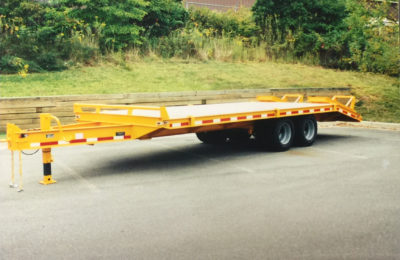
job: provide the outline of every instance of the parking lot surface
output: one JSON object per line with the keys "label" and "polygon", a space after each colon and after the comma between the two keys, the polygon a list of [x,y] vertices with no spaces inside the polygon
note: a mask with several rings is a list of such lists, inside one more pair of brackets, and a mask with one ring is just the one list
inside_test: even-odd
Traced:
{"label": "parking lot surface", "polygon": [[312,147],[296,148],[280,153],[262,151],[251,146],[213,146],[201,144],[192,134],[144,141],[135,141],[54,149],[53,176],[58,184],[43,186],[37,183],[42,177],[41,153],[23,157],[25,191],[19,193],[8,187],[10,176],[10,153],[2,143],[0,149],[0,259],[260,259],[400,259],[400,132],[347,128],[324,128],[319,131],[318,139]]}

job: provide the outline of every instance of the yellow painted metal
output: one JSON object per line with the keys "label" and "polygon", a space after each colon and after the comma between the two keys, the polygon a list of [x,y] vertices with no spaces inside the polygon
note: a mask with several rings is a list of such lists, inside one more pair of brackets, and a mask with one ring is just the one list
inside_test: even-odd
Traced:
{"label": "yellow painted metal", "polygon": [[11,178],[10,187],[13,188],[15,184],[15,167],[14,163],[15,165],[14,155],[14,151],[11,151]]}
{"label": "yellow painted metal", "polygon": [[[355,104],[355,98],[354,96],[336,95],[332,97],[309,97],[307,98],[307,102],[314,103],[327,103],[339,105],[342,105],[353,110],[354,110]],[[344,100],[342,99],[347,100],[346,103],[342,103],[338,100]]]}
{"label": "yellow painted metal", "polygon": [[349,107],[354,110],[355,104],[355,97],[353,96],[349,96],[337,95],[333,97],[332,96],[332,100],[337,101],[341,99],[344,99],[348,101],[344,104],[347,107]]}
{"label": "yellow painted metal", "polygon": [[19,190],[19,192],[23,190],[22,171],[22,155],[21,157],[22,152],[20,150],[19,152],[19,184],[18,186],[15,182],[15,166],[14,151],[11,151],[11,180],[9,186],[10,188],[14,188],[19,187],[18,192]]}
{"label": "yellow painted metal", "polygon": [[21,129],[14,124],[7,123],[7,128],[6,137],[8,145],[8,148],[13,151],[16,150],[22,150],[19,146],[19,140],[20,134],[22,131]]}
{"label": "yellow painted metal", "polygon": [[56,182],[52,177],[52,175],[46,175],[48,176],[43,176],[43,178],[39,183],[43,185],[47,185],[56,183]]}
{"label": "yellow painted metal", "polygon": [[40,126],[41,130],[50,130],[51,128],[51,120],[55,120],[59,128],[59,131],[62,132],[62,126],[60,121],[57,117],[52,115],[48,113],[44,113],[40,114]]}
{"label": "yellow painted metal", "polygon": [[[307,98],[307,102],[314,103],[329,103],[334,105],[334,110],[343,113],[353,115],[352,118],[356,119],[357,121],[361,121],[363,117],[354,110],[355,106],[355,97],[353,96],[341,95],[336,95],[332,97],[309,97]],[[341,101],[346,101],[344,102],[339,102]]]}
{"label": "yellow painted metal", "polygon": [[285,94],[285,95],[279,98],[280,97],[272,96],[258,96],[257,99],[258,101],[265,102],[291,102],[296,103],[303,102],[304,98],[305,97],[301,94]]}
{"label": "yellow painted metal", "polygon": [[[40,114],[40,129],[33,129],[23,130],[13,124],[7,124],[7,142],[10,150],[18,150],[41,149],[86,144],[93,144],[107,142],[115,142],[136,139],[147,139],[152,137],[194,132],[202,131],[206,128],[214,127],[218,129],[225,126],[232,127],[236,124],[250,123],[255,120],[265,119],[265,117],[259,117],[260,113],[268,114],[268,118],[274,118],[290,116],[298,116],[299,108],[275,109],[271,110],[245,113],[235,113],[223,115],[214,115],[198,117],[192,117],[177,119],[169,119],[166,107],[129,106],[85,104],[74,104],[74,110],[78,123],[62,126],[57,117],[50,114]],[[362,117],[354,111],[355,98],[351,96],[335,96],[333,97],[308,97],[307,103],[321,103],[321,106],[314,106],[308,110],[302,111],[302,115],[314,114],[320,118],[329,111],[345,114],[349,120],[360,121]],[[297,94],[289,94],[282,97],[266,96],[257,97],[257,100],[264,102],[303,102],[303,95]],[[236,117],[235,122],[221,120],[225,117]],[[55,126],[50,125],[53,120],[58,124]],[[119,113],[109,113],[115,110]],[[153,116],[146,116],[149,112]],[[348,99],[345,103],[339,102]],[[205,123],[198,125],[200,121]]]}
{"label": "yellow painted metal", "polygon": [[274,96],[257,96],[257,100],[261,102],[282,102],[283,100],[281,98]]}
{"label": "yellow painted metal", "polygon": [[[78,124],[62,125],[59,118],[47,113],[40,114],[40,128],[23,130],[13,124],[7,124],[7,133],[6,138],[8,146],[12,153],[12,172],[11,181],[13,188],[15,179],[14,168],[14,151],[19,151],[20,167],[20,190],[22,190],[22,169],[21,150],[42,149],[43,164],[51,164],[53,160],[50,148],[87,144],[91,145],[106,142],[116,142],[135,139],[149,139],[154,137],[206,131],[213,131],[232,128],[242,128],[252,132],[254,126],[253,121],[258,120],[312,114],[320,121],[329,121],[338,118],[346,120],[361,121],[361,116],[354,111],[355,101],[354,96],[335,96],[333,97],[308,97],[307,102],[317,104],[309,107],[296,105],[288,108],[276,108],[264,111],[248,112],[208,115],[197,117],[190,116],[186,118],[171,119],[165,107],[130,106],[86,104],[74,104],[74,111]],[[268,96],[256,97],[259,102],[280,102],[303,103],[304,97],[300,94],[287,94],[282,97]],[[56,183],[49,170],[45,175],[40,183],[45,185]],[[52,121],[56,121],[56,126],[52,126]]]}
{"label": "yellow painted metal", "polygon": [[42,149],[42,158],[43,164],[50,163],[52,163],[54,161],[52,156],[51,153],[51,148],[46,148]]}
{"label": "yellow painted metal", "polygon": [[301,94],[285,94],[281,99],[283,100],[281,101],[288,102],[292,99],[294,100],[292,102],[296,103],[301,102],[303,102],[304,96]]}
{"label": "yellow painted metal", "polygon": [[[42,161],[44,165],[46,164],[50,164],[53,162],[53,158],[51,152],[51,148],[43,148],[42,151]],[[52,178],[51,171],[50,174],[44,175],[42,181],[41,179],[40,184],[46,185],[56,183],[56,181]]]}
{"label": "yellow painted metal", "polygon": [[[156,126],[161,125],[163,121],[168,120],[169,118],[167,111],[165,107],[145,106],[128,106],[110,105],[88,104],[74,104],[74,112],[78,121],[85,122],[85,121],[92,122],[103,122],[111,123],[128,124],[134,121],[135,125],[150,126]],[[160,113],[158,117],[149,117],[137,115],[133,113],[137,111],[151,111],[156,113]],[[117,115],[113,114],[107,114],[107,111],[123,111],[127,113],[121,115],[125,115],[127,117],[121,117]]]}
{"label": "yellow painted metal", "polygon": [[23,191],[23,180],[22,163],[22,151],[19,151],[19,185],[18,192],[19,192]]}
{"label": "yellow painted metal", "polygon": [[[61,132],[58,127],[53,127],[48,130],[35,129],[33,130],[22,130],[12,124],[8,124],[7,133],[7,137],[10,150],[24,150],[46,148],[60,146],[58,147],[77,145],[87,143],[109,142],[116,141],[121,141],[129,139],[136,139],[145,134],[152,131],[157,128],[144,127],[128,125],[118,125],[112,124],[92,123],[90,124],[85,123],[81,124],[76,124],[64,126]],[[129,138],[119,139],[110,138],[117,135],[117,133],[125,133],[124,136],[129,136]],[[87,142],[76,142],[82,139],[90,140]],[[102,141],[89,141],[94,138]]]}

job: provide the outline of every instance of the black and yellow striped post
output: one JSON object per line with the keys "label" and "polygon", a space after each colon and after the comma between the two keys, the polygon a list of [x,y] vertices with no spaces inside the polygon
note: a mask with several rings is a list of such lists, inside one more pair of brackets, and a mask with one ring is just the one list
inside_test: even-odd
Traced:
{"label": "black and yellow striped post", "polygon": [[53,161],[53,159],[51,153],[51,148],[44,148],[42,149],[43,165],[43,180],[39,182],[44,185],[46,185],[56,183],[56,181],[52,179],[51,164]]}

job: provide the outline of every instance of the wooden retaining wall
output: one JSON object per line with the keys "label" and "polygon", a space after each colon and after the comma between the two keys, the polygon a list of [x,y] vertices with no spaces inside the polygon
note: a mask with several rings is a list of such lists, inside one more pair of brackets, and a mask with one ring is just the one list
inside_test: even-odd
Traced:
{"label": "wooden retaining wall", "polygon": [[73,106],[74,103],[108,104],[123,105],[171,105],[204,104],[233,102],[253,100],[257,95],[281,95],[285,93],[301,93],[307,96],[313,95],[328,96],[350,93],[350,88],[294,88],[292,89],[248,89],[238,90],[204,91],[174,92],[150,93],[111,94],[101,95],[76,95],[66,96],[32,97],[0,98],[0,132],[6,132],[6,123],[14,123],[23,129],[39,127],[39,117],[40,113],[50,113],[58,117],[62,124],[74,123]]}

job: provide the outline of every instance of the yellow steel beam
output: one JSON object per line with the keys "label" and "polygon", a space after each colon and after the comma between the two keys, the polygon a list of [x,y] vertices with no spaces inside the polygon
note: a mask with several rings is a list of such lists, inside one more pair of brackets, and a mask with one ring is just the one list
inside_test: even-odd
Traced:
{"label": "yellow steel beam", "polygon": [[354,110],[355,104],[355,97],[353,96],[337,95],[332,97],[332,100],[339,102],[340,98],[341,99],[347,100],[346,103],[340,103],[346,106],[347,107],[349,107]]}
{"label": "yellow steel beam", "polygon": [[158,129],[155,127],[148,127],[128,125],[107,125],[95,124],[91,126],[75,124],[73,128],[69,127],[65,127],[62,132],[55,128],[48,130],[22,130],[12,124],[7,124],[7,132],[8,148],[11,150],[21,150],[38,149],[63,146],[69,146],[83,144],[91,144],[103,142],[109,142],[136,139]]}
{"label": "yellow steel beam", "polygon": [[296,103],[303,102],[304,96],[301,94],[285,94],[285,95],[279,98],[280,97],[272,96],[257,96],[257,100],[261,102],[291,102]]}
{"label": "yellow steel beam", "polygon": [[[354,110],[355,104],[355,98],[354,96],[340,95],[336,95],[332,97],[309,97],[307,98],[307,102],[314,103],[328,103],[332,104],[341,105],[353,110]],[[344,103],[340,102],[340,100],[346,100],[346,102]]]}

